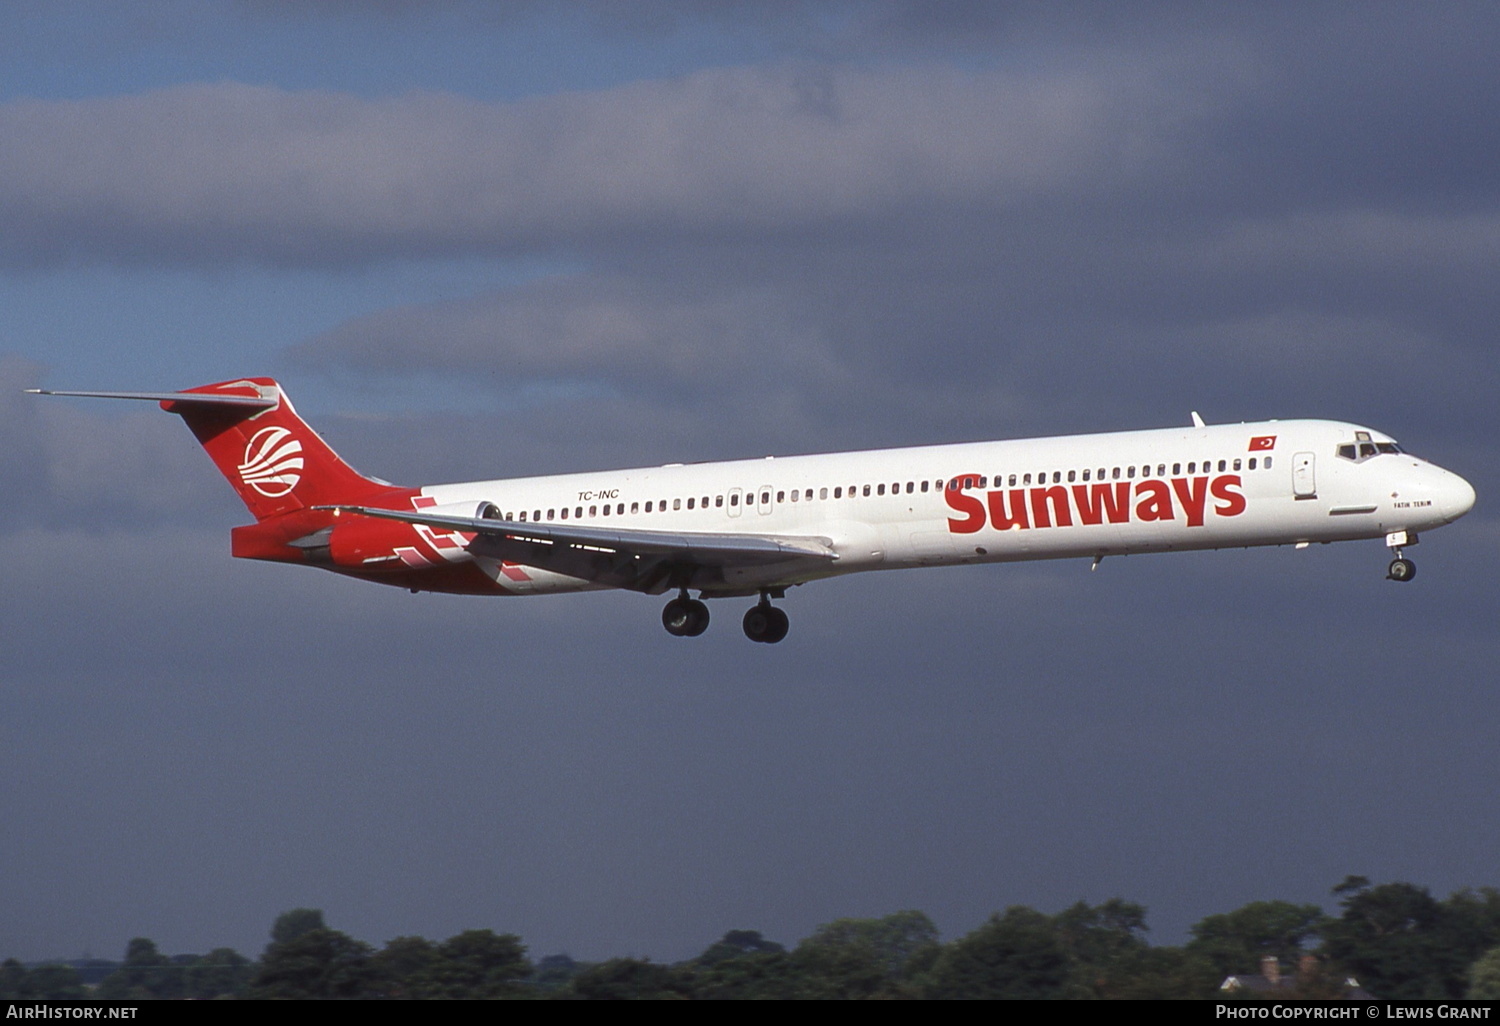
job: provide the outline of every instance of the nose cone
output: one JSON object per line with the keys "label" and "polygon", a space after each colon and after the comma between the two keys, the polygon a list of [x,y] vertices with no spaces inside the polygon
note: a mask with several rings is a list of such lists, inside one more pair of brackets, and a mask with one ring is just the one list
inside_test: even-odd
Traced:
{"label": "nose cone", "polygon": [[1471,510],[1476,500],[1476,494],[1472,485],[1460,476],[1451,472],[1444,472],[1444,478],[1438,491],[1437,502],[1445,521],[1455,520]]}

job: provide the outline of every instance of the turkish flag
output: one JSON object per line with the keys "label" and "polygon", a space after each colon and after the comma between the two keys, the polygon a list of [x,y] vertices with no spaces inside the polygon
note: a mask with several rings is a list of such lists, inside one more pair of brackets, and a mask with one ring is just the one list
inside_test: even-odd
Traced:
{"label": "turkish flag", "polygon": [[1276,436],[1255,436],[1250,439],[1249,444],[1248,451],[1264,451],[1274,449]]}

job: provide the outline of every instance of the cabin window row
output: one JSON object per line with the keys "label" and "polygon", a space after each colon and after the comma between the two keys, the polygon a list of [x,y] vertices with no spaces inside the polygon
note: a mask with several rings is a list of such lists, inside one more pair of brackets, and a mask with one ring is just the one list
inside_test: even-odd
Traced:
{"label": "cabin window row", "polygon": [[[1168,464],[1162,464],[1119,467],[1046,472],[1014,474],[996,474],[993,478],[993,487],[1021,486],[1052,483],[1098,481],[1143,478],[1156,477],[1167,477]],[[1239,458],[1202,461],[1201,465],[1196,461],[1186,463],[1186,475],[1214,473],[1216,465],[1218,472],[1265,469],[1272,469],[1273,457],[1251,457],[1246,460]],[[989,476],[982,475],[951,481],[949,487],[982,488],[991,487]],[[1175,462],[1170,465],[1172,476],[1184,474],[1183,462]]]}
{"label": "cabin window row", "polygon": [[[862,497],[941,492],[945,486],[952,488],[989,488],[991,479],[986,475],[975,477],[913,481],[785,490],[774,491],[776,503],[822,500]],[[993,477],[994,487],[1038,484],[1082,481],[1131,479],[1152,476],[1153,466],[1148,465],[1106,468],[1015,474],[998,474]],[[612,504],[551,508],[526,511],[504,513],[503,518],[522,522],[567,520],[626,514],[626,502]],[[630,514],[715,508],[738,507],[742,504],[739,492],[725,495],[638,501],[629,504]],[[1218,472],[1272,468],[1272,457],[1250,457],[1248,461],[1220,459],[1216,463]],[[1186,464],[1187,475],[1214,472],[1215,461],[1207,460],[1200,465],[1196,460]],[[743,506],[755,504],[758,490],[750,489],[743,494]],[[771,503],[772,490],[759,490],[758,497],[763,506]],[[1166,477],[1168,464],[1155,465],[1155,476]],[[1172,475],[1183,474],[1183,463],[1171,463]]]}

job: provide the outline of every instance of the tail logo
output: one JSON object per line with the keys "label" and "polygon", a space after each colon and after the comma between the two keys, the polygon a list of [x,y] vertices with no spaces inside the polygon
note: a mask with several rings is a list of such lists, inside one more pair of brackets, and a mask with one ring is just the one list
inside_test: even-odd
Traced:
{"label": "tail logo", "polygon": [[278,498],[291,492],[300,480],[304,463],[301,442],[292,437],[289,428],[271,426],[262,429],[251,438],[245,449],[244,460],[238,469],[243,483],[267,498]]}

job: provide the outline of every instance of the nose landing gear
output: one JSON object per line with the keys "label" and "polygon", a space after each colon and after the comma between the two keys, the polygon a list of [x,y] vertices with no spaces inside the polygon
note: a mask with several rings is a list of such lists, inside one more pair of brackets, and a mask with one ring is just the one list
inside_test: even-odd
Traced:
{"label": "nose landing gear", "polygon": [[663,609],[662,618],[663,625],[670,635],[681,637],[695,637],[702,634],[707,628],[710,618],[707,606],[702,601],[689,599],[686,589],[683,589],[678,597],[670,601]]}
{"label": "nose landing gear", "polygon": [[1398,556],[1390,562],[1388,569],[1387,579],[1400,582],[1410,581],[1415,576],[1416,570],[1414,562],[1399,555],[1398,549]]}
{"label": "nose landing gear", "polygon": [[1403,556],[1403,546],[1418,544],[1416,532],[1398,531],[1387,535],[1386,543],[1395,555],[1388,568],[1387,579],[1399,582],[1407,582],[1414,578],[1416,571],[1415,563]]}
{"label": "nose landing gear", "polygon": [[784,611],[771,605],[768,596],[763,593],[760,602],[746,613],[742,622],[743,630],[749,639],[756,642],[772,644],[779,642],[785,638],[789,630],[789,619]]}

